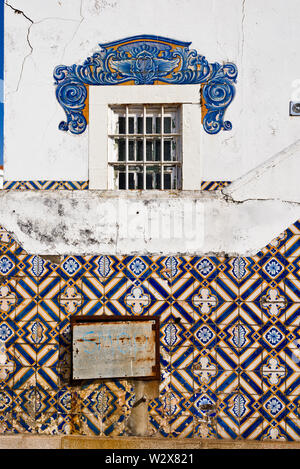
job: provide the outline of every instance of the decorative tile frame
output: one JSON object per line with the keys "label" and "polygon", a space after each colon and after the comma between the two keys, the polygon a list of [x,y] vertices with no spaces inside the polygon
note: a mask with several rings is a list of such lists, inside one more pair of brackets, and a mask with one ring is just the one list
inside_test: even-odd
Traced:
{"label": "decorative tile frame", "polygon": [[59,129],[79,135],[85,131],[88,120],[88,89],[91,84],[97,86],[131,84],[139,85],[168,84],[201,84],[201,102],[203,113],[202,121],[205,131],[210,134],[217,134],[221,129],[229,131],[232,127],[231,122],[224,120],[224,113],[234,97],[237,74],[237,67],[232,63],[222,64],[208,62],[205,57],[189,49],[190,43],[153,35],[139,35],[104,44],[100,44],[101,50],[85,60],[82,66],[74,64],[70,66],[60,65],[55,68],[54,73],[57,100],[64,109],[67,119],[59,124]]}

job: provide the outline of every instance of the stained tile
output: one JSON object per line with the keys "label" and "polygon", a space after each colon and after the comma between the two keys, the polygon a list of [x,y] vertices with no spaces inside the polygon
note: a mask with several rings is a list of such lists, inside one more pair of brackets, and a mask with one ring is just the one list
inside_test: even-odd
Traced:
{"label": "stained tile", "polygon": [[300,236],[298,233],[297,235],[291,236],[287,241],[285,245],[285,255],[287,258],[292,257],[299,257],[300,255]]}
{"label": "stained tile", "polygon": [[216,435],[218,439],[233,440],[238,439],[240,434],[240,429],[238,421],[233,421],[231,417],[224,416],[224,417],[218,414],[216,420]]}
{"label": "stained tile", "polygon": [[16,433],[20,433],[24,434],[29,433],[31,434],[36,432],[36,427],[37,427],[35,419],[35,418],[36,417],[27,415],[23,412],[17,413],[19,412],[13,412],[12,415],[12,426],[14,429]]}
{"label": "stained tile", "polygon": [[194,417],[194,437],[199,439],[215,439],[217,438],[216,427],[216,423],[215,418],[210,418],[208,417],[203,419],[201,418]]}
{"label": "stained tile", "polygon": [[81,290],[89,300],[101,300],[105,295],[105,286],[103,282],[102,283],[102,278],[89,277],[85,277],[81,279],[80,288]]}
{"label": "stained tile", "polygon": [[19,366],[14,370],[13,377],[13,388],[14,390],[31,388],[36,386],[36,375],[35,368],[32,366],[25,366],[19,367]]}
{"label": "stained tile", "polygon": [[[179,320],[184,323],[189,323],[191,324],[198,320],[202,318],[201,313],[200,315],[194,306],[193,306],[191,302],[185,301],[176,301],[172,303],[171,310],[172,317],[174,318],[174,321]],[[165,314],[167,314],[168,310],[161,315],[162,320],[165,320]]]}
{"label": "stained tile", "polygon": [[290,441],[299,441],[300,439],[300,434],[299,419],[294,419],[286,418],[285,423],[285,431],[286,439]]}
{"label": "stained tile", "polygon": [[232,371],[239,367],[239,354],[232,348],[226,348],[216,347],[216,356],[217,364],[221,366],[223,370],[232,370]]}
{"label": "stained tile", "polygon": [[243,323],[247,326],[252,326],[256,327],[259,326],[261,327],[263,323],[263,315],[261,307],[257,304],[253,302],[241,302],[238,307],[238,316]]}
{"label": "stained tile", "polygon": [[285,279],[284,286],[287,302],[292,303],[300,303],[300,279],[299,279],[291,274],[288,274]]}
{"label": "stained tile", "polygon": [[188,393],[192,393],[194,388],[194,380],[190,368],[177,368],[172,371],[172,372],[170,376],[170,390],[174,390],[177,394]]}
{"label": "stained tile", "polygon": [[80,305],[79,311],[79,315],[88,316],[101,316],[107,314],[111,314],[112,316],[113,312],[109,310],[111,309],[105,307],[105,302],[104,305],[101,301],[97,300],[91,300],[82,305]]}
{"label": "stained tile", "polygon": [[9,434],[13,434],[17,433],[17,431],[15,427],[14,429],[13,422],[13,415],[11,411],[7,412],[0,412],[0,432],[2,435]]}
{"label": "stained tile", "polygon": [[153,437],[163,437],[167,438],[170,436],[171,430],[168,417],[164,415],[157,411],[151,410],[148,413],[150,431],[150,435]]}
{"label": "stained tile", "polygon": [[263,418],[260,416],[256,418],[249,418],[245,419],[241,424],[240,422],[240,438],[246,440],[261,440],[261,439],[263,432]]}
{"label": "stained tile", "polygon": [[37,367],[36,376],[36,380],[37,384],[41,386],[42,388],[56,391],[59,387],[60,382],[59,379],[59,375],[58,371],[56,367],[46,366],[39,366]]}
{"label": "stained tile", "polygon": [[263,423],[263,431],[260,440],[268,440],[283,441],[287,441],[291,439],[286,431],[286,424],[284,420],[284,422],[280,422],[280,424],[277,424],[276,421],[270,422],[270,423],[264,420]]}
{"label": "stained tile", "polygon": [[172,418],[170,421],[170,436],[174,438],[192,438],[194,435],[194,420],[192,415],[188,414],[182,414],[176,418]]}

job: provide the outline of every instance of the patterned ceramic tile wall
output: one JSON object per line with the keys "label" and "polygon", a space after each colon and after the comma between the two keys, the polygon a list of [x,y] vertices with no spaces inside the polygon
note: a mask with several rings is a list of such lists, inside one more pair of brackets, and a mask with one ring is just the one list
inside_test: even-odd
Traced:
{"label": "patterned ceramic tile wall", "polygon": [[220,190],[225,187],[229,185],[232,182],[230,181],[201,181],[201,190],[212,191],[216,190]]}
{"label": "patterned ceramic tile wall", "polygon": [[[3,190],[11,190],[9,189],[18,190],[87,190],[89,187],[89,181],[4,181],[3,186]],[[229,185],[231,181],[201,181],[201,190],[207,190],[211,191],[215,190],[219,190]]]}
{"label": "patterned ceramic tile wall", "polygon": [[161,378],[158,397],[149,402],[148,413],[152,435],[169,438],[274,439],[300,440],[300,322],[298,313],[300,304],[300,221],[296,223],[253,257],[201,257],[65,256],[59,265],[25,252],[6,230],[0,230],[0,433],[32,433],[53,434],[76,433],[87,435],[123,435],[135,397],[132,384],[127,380],[86,381],[80,386],[70,386],[70,318],[74,315],[139,315],[160,317]]}
{"label": "patterned ceramic tile wall", "polygon": [[3,190],[11,190],[9,189],[18,190],[86,190],[90,187],[88,181],[4,181],[3,186]]}

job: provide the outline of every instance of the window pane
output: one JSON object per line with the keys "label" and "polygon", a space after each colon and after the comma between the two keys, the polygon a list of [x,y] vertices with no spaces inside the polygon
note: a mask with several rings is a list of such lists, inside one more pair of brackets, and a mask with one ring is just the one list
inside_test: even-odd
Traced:
{"label": "window pane", "polygon": [[125,134],[126,130],[125,117],[121,116],[119,116],[118,123],[119,132],[117,133],[121,134]]}
{"label": "window pane", "polygon": [[178,189],[178,174],[177,176],[178,170],[176,166],[165,166],[164,169],[164,189]]}
{"label": "window pane", "polygon": [[147,167],[146,178],[146,189],[152,189],[153,187],[153,174]]}
{"label": "window pane", "polygon": [[129,171],[128,176],[129,177],[128,184],[128,189],[135,189],[142,188],[143,174],[143,167],[141,166],[129,166],[128,171]]}
{"label": "window pane", "polygon": [[148,166],[146,169],[146,189],[161,189],[161,167],[159,166]]}
{"label": "window pane", "polygon": [[171,140],[171,160],[174,161],[178,161],[180,160],[179,156],[177,152],[177,139],[175,138]]}
{"label": "window pane", "polygon": [[169,140],[164,140],[164,161],[171,161],[171,141]]}
{"label": "window pane", "polygon": [[167,133],[171,133],[171,117],[164,117],[164,132]]}
{"label": "window pane", "polygon": [[155,188],[156,190],[160,190],[161,188],[161,173],[159,172],[160,173],[155,173]]}
{"label": "window pane", "polygon": [[142,190],[143,188],[143,173],[138,173],[137,176],[137,189]]}
{"label": "window pane", "polygon": [[152,117],[146,117],[146,132],[147,134],[151,133],[149,134],[153,133],[152,128],[152,121],[153,121]]}
{"label": "window pane", "polygon": [[171,175],[168,173],[164,173],[164,189],[169,190],[167,189],[172,189],[171,182]]}
{"label": "window pane", "polygon": [[156,126],[155,131],[157,133],[161,133],[161,117],[156,117],[156,124],[155,128]]}
{"label": "window pane", "polygon": [[129,153],[128,157],[129,161],[134,161],[135,159],[135,141],[133,140],[129,140],[128,145],[128,153]]}
{"label": "window pane", "polygon": [[143,161],[143,140],[137,140],[137,161]]}
{"label": "window pane", "polygon": [[115,167],[115,177],[116,185],[118,189],[126,189],[126,173],[125,166],[119,166]]}
{"label": "window pane", "polygon": [[154,139],[155,156],[155,161],[161,161],[161,140],[156,139],[155,141]]}
{"label": "window pane", "polygon": [[116,143],[117,143],[118,147],[118,161],[125,161],[126,143],[125,139],[118,139]]}
{"label": "window pane", "polygon": [[128,132],[129,134],[133,134],[134,132],[134,117],[128,117]]}
{"label": "window pane", "polygon": [[[179,115],[177,111],[179,108],[175,105],[153,105],[144,104],[140,105],[125,105],[112,107],[115,114],[114,120],[117,132],[121,138],[114,137],[114,143],[111,147],[115,154],[110,157],[110,163],[118,161],[124,166],[118,165],[114,166],[115,187],[121,189],[142,190],[163,189],[170,190],[179,188],[181,170],[180,166],[173,166],[173,162],[181,160],[180,151],[180,137],[169,135],[178,132],[177,125]],[[167,162],[168,166],[159,164],[163,161]],[[125,138],[126,130],[131,138]],[[126,121],[126,107],[129,114]],[[141,162],[146,162],[149,164],[144,166]],[[156,134],[155,138],[149,134]],[[146,116],[143,115],[146,108]]]}
{"label": "window pane", "polygon": [[137,117],[137,133],[142,134],[143,132],[143,117]]}
{"label": "window pane", "polygon": [[153,141],[151,140],[147,140],[146,143],[146,161],[153,161]]}

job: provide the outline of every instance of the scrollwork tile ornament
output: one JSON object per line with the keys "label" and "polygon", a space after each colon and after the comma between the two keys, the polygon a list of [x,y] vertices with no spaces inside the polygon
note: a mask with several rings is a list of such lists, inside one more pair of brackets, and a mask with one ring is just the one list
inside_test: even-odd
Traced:
{"label": "scrollwork tile ornament", "polygon": [[101,50],[85,60],[84,64],[68,66],[60,65],[55,68],[54,73],[57,99],[65,111],[67,119],[59,124],[59,130],[69,131],[74,134],[80,134],[84,132],[87,125],[86,110],[89,85],[121,85],[125,83],[130,83],[135,85],[174,84],[201,84],[201,103],[203,111],[202,123],[206,133],[215,134],[222,130],[230,130],[232,126],[231,122],[224,120],[224,113],[234,97],[237,74],[237,68],[232,62],[222,65],[218,63],[209,63],[204,56],[198,54],[196,50],[189,50],[190,42],[184,42],[157,36],[147,35],[140,35],[104,44],[100,44]]}

